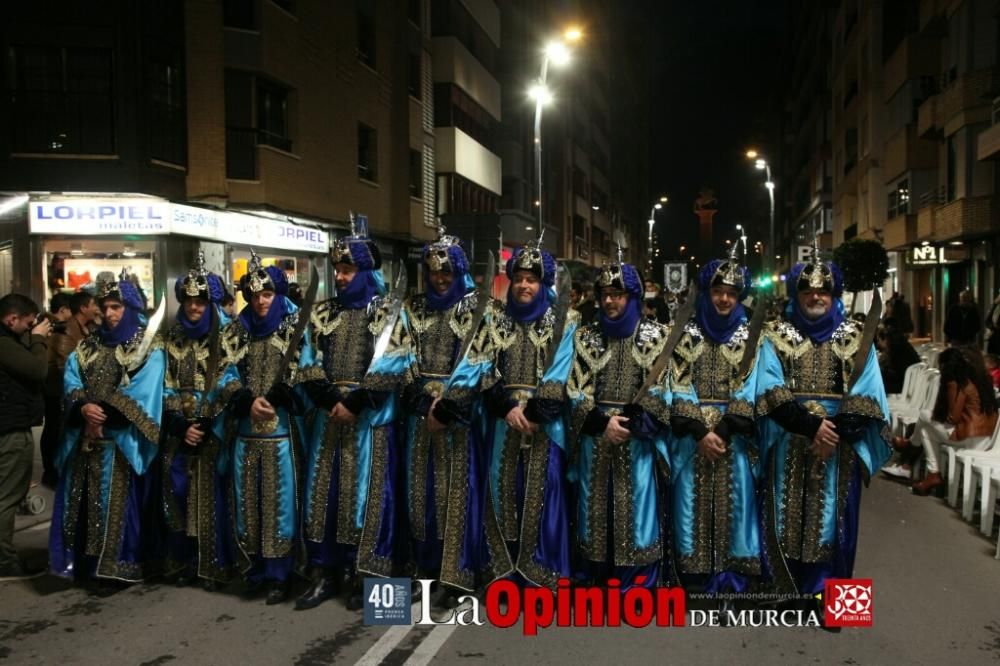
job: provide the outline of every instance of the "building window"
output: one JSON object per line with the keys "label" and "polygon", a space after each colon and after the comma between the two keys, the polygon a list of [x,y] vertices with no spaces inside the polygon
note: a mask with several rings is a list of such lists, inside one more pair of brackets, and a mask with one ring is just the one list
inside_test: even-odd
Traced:
{"label": "building window", "polygon": [[408,81],[408,91],[410,96],[416,99],[421,99],[422,93],[422,57],[420,52],[409,54]]}
{"label": "building window", "polygon": [[112,84],[112,57],[110,49],[33,46],[14,46],[8,50],[8,65],[12,114],[10,125],[12,152],[67,154],[111,154],[115,153]]}
{"label": "building window", "polygon": [[888,192],[888,218],[890,219],[902,215],[907,215],[911,213],[910,202],[911,198],[908,180],[902,180],[892,189]]}
{"label": "building window", "polygon": [[292,151],[292,145],[288,130],[288,90],[272,83],[257,80],[257,140],[259,144],[272,146],[285,151]]}
{"label": "building window", "polygon": [[374,69],[376,65],[376,25],[374,0],[357,0],[358,44],[357,51],[359,60],[366,65]]}
{"label": "building window", "polygon": [[410,150],[409,157],[409,192],[410,196],[418,199],[422,198],[423,168],[423,156],[421,151],[414,150]]}
{"label": "building window", "polygon": [[223,5],[223,23],[225,27],[235,28],[249,30],[257,30],[257,25],[255,8],[257,3],[256,0],[224,0]]}
{"label": "building window", "polygon": [[377,164],[377,130],[363,124],[358,124],[358,177],[376,183],[378,179]]}
{"label": "building window", "polygon": [[147,65],[147,88],[150,129],[150,157],[179,165],[186,165],[186,119],[184,99],[184,75],[176,65],[153,62]]}

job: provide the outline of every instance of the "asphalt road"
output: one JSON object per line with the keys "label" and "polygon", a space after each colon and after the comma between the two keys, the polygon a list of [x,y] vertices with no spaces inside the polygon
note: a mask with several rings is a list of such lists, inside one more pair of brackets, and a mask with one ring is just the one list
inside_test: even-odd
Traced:
{"label": "asphalt road", "polygon": [[[240,598],[237,587],[222,594],[158,584],[136,586],[101,600],[50,576],[29,581],[0,583],[0,659],[10,663],[139,664],[253,664],[430,663],[660,663],[723,663],[920,664],[1000,662],[1000,561],[994,560],[995,540],[987,540],[940,499],[913,497],[905,487],[877,478],[865,493],[856,576],[873,578],[874,626],[831,634],[815,628],[542,628],[536,637],[523,636],[519,625],[508,629],[457,626],[369,627],[335,600],[310,611],[295,612],[290,604],[274,607]],[[43,558],[48,524],[22,520],[16,542],[32,557]]]}

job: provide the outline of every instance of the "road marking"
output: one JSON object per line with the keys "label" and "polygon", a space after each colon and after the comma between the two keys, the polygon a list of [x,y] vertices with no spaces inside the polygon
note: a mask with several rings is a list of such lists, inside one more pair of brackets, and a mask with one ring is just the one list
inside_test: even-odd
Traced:
{"label": "road marking", "polygon": [[[357,661],[355,666],[378,666],[406,636],[415,625],[415,621],[411,620],[411,625],[392,625],[361,658]],[[411,618],[419,618],[418,609],[420,602],[414,602],[411,607]]]}
{"label": "road marking", "polygon": [[438,625],[419,643],[409,658],[404,662],[404,666],[424,666],[431,662],[443,645],[451,636],[457,627],[457,624],[453,625]]}

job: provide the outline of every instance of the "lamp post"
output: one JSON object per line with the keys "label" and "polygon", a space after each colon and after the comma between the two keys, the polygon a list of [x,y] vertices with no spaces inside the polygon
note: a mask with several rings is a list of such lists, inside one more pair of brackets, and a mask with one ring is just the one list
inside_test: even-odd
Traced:
{"label": "lamp post", "polygon": [[562,39],[550,42],[544,49],[539,77],[529,90],[529,95],[535,100],[534,129],[534,151],[537,193],[536,206],[538,210],[537,214],[539,233],[544,229],[543,214],[543,205],[544,199],[543,192],[541,132],[543,107],[552,101],[553,96],[547,85],[548,72],[550,64],[560,66],[567,64],[570,59],[570,52],[567,43],[575,42],[582,38],[582,32],[577,28],[569,28],[562,34]]}
{"label": "lamp post", "polygon": [[[772,176],[769,163],[755,150],[751,149],[746,152],[747,158],[755,160],[755,168],[765,171],[766,180],[764,184],[768,191],[769,199],[769,225],[768,246],[773,250],[775,246],[775,185]],[[775,263],[772,267],[776,267]]]}
{"label": "lamp post", "polygon": [[657,202],[653,204],[648,221],[649,228],[648,241],[648,255],[647,266],[648,272],[651,276],[653,272],[653,231],[655,223],[655,219],[656,211],[661,210],[670,199],[666,196],[661,196]]}

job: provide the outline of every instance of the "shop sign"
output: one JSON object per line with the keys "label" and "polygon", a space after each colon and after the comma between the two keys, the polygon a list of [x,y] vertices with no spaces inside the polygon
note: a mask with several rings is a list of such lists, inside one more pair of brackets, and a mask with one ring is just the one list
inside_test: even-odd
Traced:
{"label": "shop sign", "polygon": [[966,246],[943,246],[928,245],[914,247],[908,250],[905,255],[905,263],[909,266],[917,267],[943,265],[962,262],[968,260],[968,250]]}
{"label": "shop sign", "polygon": [[163,235],[171,233],[246,245],[314,253],[325,253],[329,245],[329,236],[327,230],[236,212],[215,210],[157,200],[97,199],[78,200],[32,201],[29,207],[30,233],[85,235]]}
{"label": "shop sign", "polygon": [[82,200],[34,201],[29,204],[29,223],[31,233],[52,233],[76,235],[126,234],[131,235],[157,235],[170,233],[170,203],[162,200],[124,199],[86,199]]}

